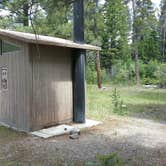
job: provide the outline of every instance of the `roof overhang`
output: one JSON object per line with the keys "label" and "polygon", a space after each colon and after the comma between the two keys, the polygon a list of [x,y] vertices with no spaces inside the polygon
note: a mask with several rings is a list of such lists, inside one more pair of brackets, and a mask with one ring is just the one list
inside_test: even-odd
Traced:
{"label": "roof overhang", "polygon": [[27,43],[39,44],[48,45],[63,47],[73,48],[89,50],[98,51],[102,50],[100,49],[102,48],[95,46],[86,44],[82,44],[76,43],[72,41],[64,39],[54,37],[39,35],[37,35],[29,33],[19,32],[6,30],[0,29],[0,36],[6,37],[17,40]]}

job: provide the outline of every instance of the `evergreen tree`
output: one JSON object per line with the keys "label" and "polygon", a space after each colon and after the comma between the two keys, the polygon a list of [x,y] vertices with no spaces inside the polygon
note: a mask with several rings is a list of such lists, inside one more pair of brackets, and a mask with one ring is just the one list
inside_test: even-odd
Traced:
{"label": "evergreen tree", "polygon": [[139,77],[139,60],[141,60],[145,63],[147,63],[151,60],[154,60],[159,59],[160,54],[159,49],[159,43],[157,27],[157,20],[155,16],[155,13],[153,5],[151,1],[152,0],[132,0],[132,6],[133,13],[132,11],[133,20],[132,18],[133,23],[132,30],[133,31],[132,38],[132,46],[133,54],[135,62],[135,67],[136,81],[138,85],[140,80]]}
{"label": "evergreen tree", "polygon": [[153,60],[158,59],[160,54],[159,51],[159,44],[157,28],[157,20],[155,16],[155,11],[152,3],[151,0],[137,0],[136,5],[137,5],[136,10],[136,15],[134,23],[134,25],[137,30],[136,35],[137,35],[138,45],[138,52],[140,59],[141,59],[146,63],[151,60]]}
{"label": "evergreen tree", "polygon": [[124,1],[119,0],[113,1],[115,0],[107,0],[104,7],[104,14],[103,12],[104,17],[104,21],[105,25],[104,30],[102,36],[102,44],[101,61],[102,66],[106,68],[108,73],[112,72],[111,71],[111,68],[113,64],[117,60],[121,59],[125,59],[125,56],[127,56],[125,50],[129,49],[128,48],[128,37],[127,39],[129,29],[128,22],[128,12],[127,8],[123,2]]}
{"label": "evergreen tree", "polygon": [[21,23],[25,26],[28,26],[29,24],[29,11],[31,7],[31,5],[32,5],[30,1],[24,0],[5,0],[4,3],[4,4],[7,8],[12,14],[12,18],[15,14],[15,19],[17,23]]}
{"label": "evergreen tree", "polygon": [[56,5],[54,1],[50,1],[46,0],[41,2],[40,2],[41,7],[45,10],[45,14],[43,14],[37,15],[37,16],[34,21],[39,34],[49,35],[68,39],[72,39],[72,6],[71,4],[63,5],[63,3],[60,3],[60,0]]}
{"label": "evergreen tree", "polygon": [[100,6],[98,2],[98,0],[85,0],[85,38],[87,43],[89,43],[100,46],[101,44],[101,34],[103,33],[104,23],[104,19],[102,14],[103,6]]}

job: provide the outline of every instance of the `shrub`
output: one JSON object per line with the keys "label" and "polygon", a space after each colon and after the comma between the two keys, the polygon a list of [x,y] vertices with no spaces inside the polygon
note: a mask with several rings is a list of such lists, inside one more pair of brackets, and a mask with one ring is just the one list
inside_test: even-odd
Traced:
{"label": "shrub", "polygon": [[149,63],[145,64],[144,63],[140,61],[139,65],[140,69],[140,73],[141,83],[144,84],[158,84],[158,80],[155,74],[155,73],[157,70],[157,68],[159,64],[157,61],[149,61]]}
{"label": "shrub", "polygon": [[125,64],[125,63],[123,64],[122,62],[118,62],[113,66],[112,67],[111,79],[114,84],[120,84],[118,83],[127,84],[131,84],[133,82],[134,74],[134,64],[132,62],[132,60],[130,64]]}
{"label": "shrub", "polygon": [[110,81],[110,79],[108,75],[107,74],[105,69],[101,69],[101,75],[102,83],[109,83]]}
{"label": "shrub", "polygon": [[87,65],[86,72],[86,80],[88,84],[96,84],[97,82],[97,75],[96,71],[88,66]]}
{"label": "shrub", "polygon": [[142,80],[142,84],[149,85],[158,85],[159,84],[159,80],[156,78],[152,78],[146,77],[148,78],[144,77]]}
{"label": "shrub", "polygon": [[[97,73],[96,69],[92,68],[94,67],[87,66],[86,71],[86,80],[88,84],[97,84]],[[102,83],[108,83],[110,81],[108,75],[106,73],[105,69],[101,69],[101,75]]]}
{"label": "shrub", "polygon": [[159,84],[160,88],[166,88],[166,62],[165,64],[161,64],[159,65],[157,70],[155,74],[159,81]]}
{"label": "shrub", "polygon": [[[134,61],[130,61],[129,63],[122,63],[121,61],[117,61],[112,67],[111,69],[111,73],[110,74],[106,73],[106,70],[104,69],[101,70],[102,83],[110,83],[110,82],[114,84],[127,84],[131,85],[134,83],[135,79],[135,66]],[[140,75],[140,79],[142,84],[159,84],[159,80],[158,77],[160,75],[155,73],[158,71],[159,71],[159,66],[160,66],[159,62],[155,61],[150,61],[146,64],[144,63],[140,60],[139,65]],[[92,63],[92,62],[88,64],[87,69],[87,83],[90,84],[97,84],[97,75],[95,63]],[[160,84],[162,87],[161,83]],[[162,68],[161,70],[163,70]]]}
{"label": "shrub", "polygon": [[119,93],[116,88],[113,90],[112,96],[113,110],[113,112],[119,114],[120,115],[124,115],[125,113],[126,106],[123,104],[123,100],[121,98]]}
{"label": "shrub", "polygon": [[103,156],[98,156],[98,158],[100,162],[101,166],[122,166],[122,164],[117,154],[115,153],[111,153],[111,154]]}

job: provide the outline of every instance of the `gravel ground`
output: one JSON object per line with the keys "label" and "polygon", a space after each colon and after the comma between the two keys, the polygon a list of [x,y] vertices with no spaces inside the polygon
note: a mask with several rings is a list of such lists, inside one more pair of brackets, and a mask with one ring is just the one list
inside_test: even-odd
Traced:
{"label": "gravel ground", "polygon": [[40,138],[29,136],[22,134],[17,137],[14,140],[9,138],[7,141],[0,141],[0,166],[11,165],[17,166],[21,165],[44,166],[61,166],[66,166],[70,165],[77,166],[86,165],[90,161],[96,162],[96,155],[106,155],[111,153],[116,152],[121,159],[124,165],[139,166],[166,166],[166,122],[156,122],[149,120],[132,118],[128,118],[112,116],[109,120],[105,121],[104,124],[82,132],[79,140],[70,140],[67,135],[58,137],[51,138],[46,140]]}

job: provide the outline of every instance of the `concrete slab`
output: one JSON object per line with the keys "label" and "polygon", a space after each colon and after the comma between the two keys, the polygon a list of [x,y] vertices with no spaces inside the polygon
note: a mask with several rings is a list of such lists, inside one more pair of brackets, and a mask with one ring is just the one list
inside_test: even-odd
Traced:
{"label": "concrete slab", "polygon": [[77,124],[73,124],[71,125],[75,128],[77,128],[81,130],[82,129],[89,128],[102,124],[102,122],[88,119],[86,119],[86,123]]}
{"label": "concrete slab", "polygon": [[74,128],[74,127],[67,125],[58,125],[60,126],[49,127],[51,128],[43,129],[38,131],[32,132],[30,134],[43,138],[50,138],[50,137],[62,135],[70,133],[70,130],[71,132]]}
{"label": "concrete slab", "polygon": [[65,134],[69,134],[72,130],[76,129],[80,129],[80,130],[93,127],[97,125],[103,124],[101,123],[103,122],[92,120],[86,119],[86,123],[82,124],[78,124],[64,125],[66,124],[62,125],[56,126],[45,129],[44,129],[37,131],[29,133],[32,134],[32,135],[47,139],[48,138],[55,136],[63,135]]}

